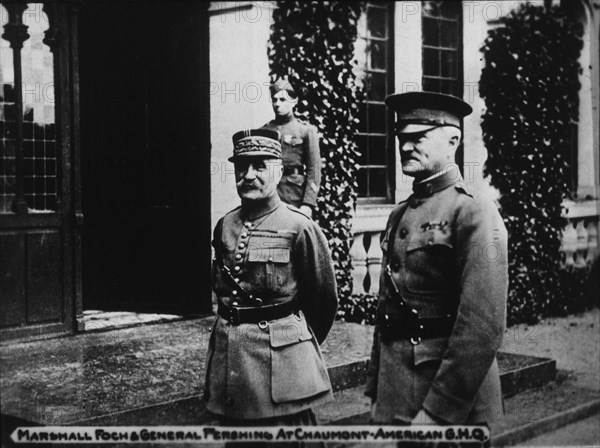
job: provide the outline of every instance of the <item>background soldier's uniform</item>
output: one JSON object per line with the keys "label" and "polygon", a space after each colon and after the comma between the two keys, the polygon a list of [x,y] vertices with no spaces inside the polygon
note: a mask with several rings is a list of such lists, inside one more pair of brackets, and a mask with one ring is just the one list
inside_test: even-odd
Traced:
{"label": "background soldier's uniform", "polygon": [[[383,266],[390,264],[392,276],[402,295],[419,314],[419,318],[438,318],[438,323],[426,330],[430,333],[414,346],[409,339],[418,335],[410,332],[384,343],[381,320],[376,327],[366,392],[375,402],[373,417],[376,422],[411,421],[421,408],[442,421],[453,423],[475,423],[492,421],[504,413],[496,355],[501,343],[505,327],[507,284],[507,232],[493,201],[475,196],[464,183],[456,169],[442,175],[420,184],[415,183],[413,195],[398,205],[391,215],[382,240]],[[402,314],[390,282],[382,272],[377,315],[397,316]]]}
{"label": "background soldier's uniform", "polygon": [[308,123],[302,122],[294,117],[289,121],[273,120],[263,126],[263,128],[279,131],[282,136],[282,157],[284,168],[284,174],[278,186],[278,194],[284,202],[299,207],[303,205],[309,206],[314,210],[316,206],[316,202],[321,180],[321,163],[318,136],[316,128]]}
{"label": "background soldier's uniform", "polygon": [[221,311],[248,305],[236,295],[225,277],[219,260],[214,264],[213,286],[218,298],[220,311],[209,342],[205,395],[208,410],[228,419],[263,419],[299,413],[332,398],[331,385],[319,346],[332,326],[337,308],[337,296],[334,272],[326,239],[316,224],[299,211],[285,204],[275,195],[259,210],[253,210],[252,215],[244,214],[243,208],[237,208],[221,219],[215,230],[213,243],[217,257],[229,268],[245,290],[263,300],[263,306],[278,304],[294,304],[299,311],[268,322],[237,324],[223,317]]}

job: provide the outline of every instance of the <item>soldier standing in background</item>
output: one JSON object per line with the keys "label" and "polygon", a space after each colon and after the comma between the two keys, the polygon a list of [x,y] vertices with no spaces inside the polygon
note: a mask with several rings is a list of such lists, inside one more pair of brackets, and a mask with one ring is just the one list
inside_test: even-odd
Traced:
{"label": "soldier standing in background", "polygon": [[275,114],[275,119],[264,125],[263,128],[278,131],[282,136],[283,177],[277,189],[281,199],[286,203],[296,206],[311,218],[315,208],[321,180],[321,162],[317,130],[314,126],[298,120],[295,116],[294,111],[298,101],[298,95],[288,81],[280,80],[272,85],[270,89],[273,109]]}
{"label": "soldier standing in background", "polygon": [[394,209],[390,216],[382,240],[383,260],[375,334],[365,394],[372,398],[372,418],[377,423],[454,424],[491,422],[503,414],[503,405],[496,354],[501,345],[505,327],[508,279],[507,264],[507,231],[494,203],[470,190],[462,179],[453,158],[461,140],[461,118],[471,113],[472,108],[459,98],[438,93],[413,92],[388,96],[385,103],[397,112],[397,132],[403,173],[414,177],[413,194]]}
{"label": "soldier standing in background", "polygon": [[231,160],[235,166],[236,186],[242,205],[222,217],[216,225],[213,242],[216,258],[213,264],[213,287],[218,299],[218,314],[209,343],[206,372],[205,395],[208,410],[217,415],[221,424],[231,426],[292,426],[317,424],[312,407],[332,399],[332,389],[320,347],[332,325],[337,311],[337,292],[332,260],[326,239],[316,223],[295,208],[281,202],[276,189],[282,173],[280,134],[273,130],[260,129],[237,132],[233,137],[234,151]]}

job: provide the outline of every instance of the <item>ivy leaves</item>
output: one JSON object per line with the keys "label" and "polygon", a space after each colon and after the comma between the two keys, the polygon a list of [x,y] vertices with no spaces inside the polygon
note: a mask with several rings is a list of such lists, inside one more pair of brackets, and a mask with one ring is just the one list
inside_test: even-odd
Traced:
{"label": "ivy leaves", "polygon": [[318,209],[315,217],[328,239],[334,262],[341,305],[339,310],[345,310],[344,303],[349,301],[352,290],[350,250],[352,241],[351,220],[357,197],[357,164],[358,154],[355,139],[358,111],[357,100],[359,93],[353,69],[354,46],[357,36],[357,23],[364,6],[364,2],[352,2],[282,1],[274,11],[268,52],[271,78],[287,77],[298,90],[300,98],[297,115],[317,128],[320,135],[320,144],[322,163],[322,183],[317,203]]}
{"label": "ivy leaves", "polygon": [[555,307],[554,303],[559,300],[559,252],[562,229],[566,223],[562,213],[562,201],[571,192],[570,173],[571,123],[576,122],[578,117],[579,66],[578,59],[582,46],[580,26],[571,22],[562,9],[555,7],[549,9],[531,4],[525,4],[501,20],[501,26],[489,32],[483,48],[486,63],[480,81],[480,94],[487,105],[482,124],[484,141],[489,154],[484,173],[491,177],[492,184],[500,190],[502,211],[509,234],[509,324],[521,322],[536,322],[539,317]]}

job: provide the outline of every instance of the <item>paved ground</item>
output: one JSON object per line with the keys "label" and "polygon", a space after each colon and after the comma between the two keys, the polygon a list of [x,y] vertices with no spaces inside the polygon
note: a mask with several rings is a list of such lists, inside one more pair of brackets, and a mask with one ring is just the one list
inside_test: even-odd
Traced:
{"label": "paved ground", "polygon": [[600,390],[600,309],[595,309],[582,314],[566,317],[548,318],[533,326],[519,325],[509,328],[506,333],[502,350],[513,353],[552,358],[557,361],[557,369],[576,373],[576,380],[577,386],[594,390]]}
{"label": "paved ground", "polygon": [[[204,357],[213,321],[213,317],[126,328],[104,332],[85,333],[71,337],[9,345],[0,347],[0,369],[1,413],[33,421],[49,424],[65,424],[137,408],[201,395],[204,376]],[[367,357],[371,347],[372,328],[356,324],[335,325],[322,349],[328,366],[335,366]]]}
{"label": "paved ground", "polygon": [[181,316],[174,315],[127,312],[106,312],[98,310],[87,310],[83,312],[83,319],[85,332],[114,330],[138,326],[149,323],[158,323],[182,320]]}
{"label": "paved ground", "polygon": [[518,446],[541,446],[545,447],[552,446],[600,446],[600,413],[596,415],[576,423],[569,425],[547,434],[537,437]]}
{"label": "paved ground", "polygon": [[[2,393],[1,407],[3,413],[52,424],[67,423],[145,405],[199,395],[203,373],[203,357],[212,319],[196,319],[108,331],[83,334],[73,337],[26,343],[0,347],[0,389]],[[534,326],[518,325],[507,330],[503,351],[557,359],[557,368],[567,371],[577,387],[600,391],[600,331],[600,311],[596,309],[581,315],[547,319]],[[349,360],[368,356],[371,344],[372,327],[354,324],[336,325],[323,348],[329,366],[345,363]],[[596,416],[582,426],[574,425],[533,440],[542,445],[599,444],[598,433],[588,429],[599,420]]]}

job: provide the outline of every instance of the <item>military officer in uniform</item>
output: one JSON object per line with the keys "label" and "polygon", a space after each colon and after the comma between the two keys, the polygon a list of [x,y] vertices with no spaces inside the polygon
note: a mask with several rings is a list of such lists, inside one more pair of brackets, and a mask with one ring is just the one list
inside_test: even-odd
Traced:
{"label": "military officer in uniform", "polygon": [[288,81],[281,79],[274,83],[270,89],[273,109],[275,114],[275,119],[264,125],[263,128],[277,130],[282,136],[282,155],[284,170],[282,179],[278,187],[279,196],[286,203],[296,206],[310,217],[315,207],[321,180],[321,162],[318,137],[316,128],[309,124],[298,120],[295,116],[294,111],[298,101],[297,93]]}
{"label": "military officer in uniform", "polygon": [[383,262],[373,346],[365,393],[372,399],[372,417],[375,422],[409,424],[457,424],[490,422],[503,414],[503,406],[496,355],[504,335],[508,281],[507,268],[507,233],[501,217],[493,202],[468,188],[453,160],[461,138],[461,118],[472,112],[471,107],[460,99],[449,95],[421,92],[389,95],[384,103],[397,112],[397,134],[403,173],[414,178],[412,195],[392,211],[382,238]]}
{"label": "military officer in uniform", "polygon": [[231,160],[235,166],[236,185],[241,204],[218,221],[214,233],[213,245],[216,256],[213,273],[213,287],[218,299],[218,314],[211,336],[208,350],[205,389],[206,408],[218,417],[222,425],[304,425],[317,423],[311,408],[332,398],[332,389],[320,347],[332,325],[337,311],[337,291],[332,261],[327,242],[322,232],[314,222],[296,208],[283,203],[277,193],[276,187],[282,175],[280,135],[271,129],[239,131],[233,137],[234,151]]}

